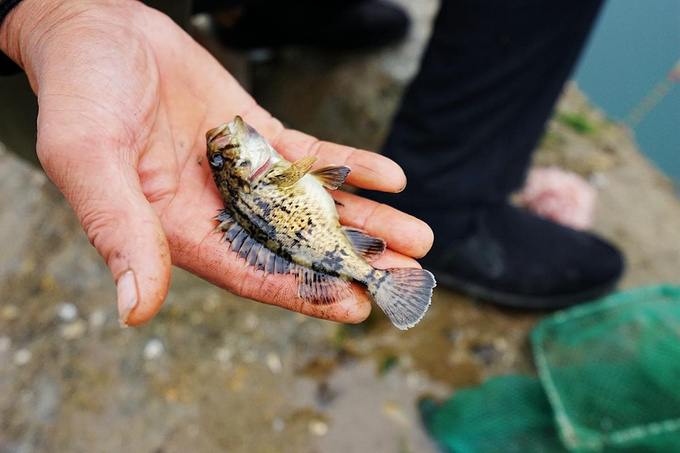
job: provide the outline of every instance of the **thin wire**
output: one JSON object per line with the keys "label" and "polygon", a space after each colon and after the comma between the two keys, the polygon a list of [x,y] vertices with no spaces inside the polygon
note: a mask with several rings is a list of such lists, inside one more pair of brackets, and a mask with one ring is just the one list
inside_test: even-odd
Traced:
{"label": "thin wire", "polygon": [[653,88],[627,115],[623,122],[631,128],[637,126],[672,90],[675,84],[680,81],[680,59],[668,73],[665,79],[658,82]]}

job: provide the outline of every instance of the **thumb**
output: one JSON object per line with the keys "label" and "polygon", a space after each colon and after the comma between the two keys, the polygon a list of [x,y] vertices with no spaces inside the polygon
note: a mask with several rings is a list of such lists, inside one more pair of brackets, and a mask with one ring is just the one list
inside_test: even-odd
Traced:
{"label": "thumb", "polygon": [[39,133],[38,155],[48,175],[60,189],[74,210],[90,241],[105,261],[113,276],[117,286],[117,299],[121,326],[133,326],[146,322],[158,312],[167,294],[171,271],[171,263],[168,243],[158,217],[143,193],[136,167],[136,159],[130,151],[110,149],[110,143],[94,143],[90,140],[78,140],[79,143],[54,137],[47,139],[48,133]]}

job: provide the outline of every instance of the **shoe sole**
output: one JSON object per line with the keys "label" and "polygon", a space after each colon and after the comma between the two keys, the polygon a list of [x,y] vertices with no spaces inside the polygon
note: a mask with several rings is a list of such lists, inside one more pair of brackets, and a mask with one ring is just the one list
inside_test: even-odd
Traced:
{"label": "shoe sole", "polygon": [[465,294],[503,306],[520,309],[554,310],[588,302],[612,292],[618,282],[620,275],[601,285],[581,292],[551,296],[541,296],[523,295],[505,292],[487,288],[476,283],[456,277],[436,269],[428,268],[442,285],[451,287],[459,290]]}

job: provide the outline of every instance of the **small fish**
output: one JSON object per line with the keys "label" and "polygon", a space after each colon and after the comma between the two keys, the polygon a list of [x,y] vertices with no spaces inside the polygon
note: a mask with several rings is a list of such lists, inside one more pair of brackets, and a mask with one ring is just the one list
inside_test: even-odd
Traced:
{"label": "small fish", "polygon": [[330,304],[351,296],[350,281],[360,282],[397,328],[404,330],[420,322],[430,304],[435,280],[430,271],[414,268],[375,269],[369,263],[385,250],[385,241],[368,235],[365,231],[340,225],[335,203],[326,189],[336,190],[350,173],[348,166],[327,166],[311,171],[318,157],[306,156],[293,163],[286,160],[254,129],[237,116],[232,122],[207,131],[207,158],[225,207],[215,219],[220,222],[215,231],[224,233],[223,240],[230,243],[230,248],[250,265],[269,274],[294,274],[298,287],[298,296],[312,303]]}

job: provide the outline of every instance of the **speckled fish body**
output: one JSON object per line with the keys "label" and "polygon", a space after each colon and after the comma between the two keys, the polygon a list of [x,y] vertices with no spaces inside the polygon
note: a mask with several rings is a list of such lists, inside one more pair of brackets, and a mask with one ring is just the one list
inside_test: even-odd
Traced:
{"label": "speckled fish body", "polygon": [[364,285],[372,297],[398,328],[405,329],[414,326],[423,316],[430,304],[434,279],[428,271],[413,268],[375,269],[368,263],[384,251],[385,243],[382,239],[371,237],[362,230],[341,226],[334,201],[326,189],[335,189],[342,184],[351,169],[345,166],[329,166],[309,171],[317,158],[307,157],[291,163],[275,151],[259,133],[237,117],[234,121],[207,132],[207,157],[226,208],[216,218],[220,223],[215,230],[225,233],[223,239],[230,243],[230,248],[249,264],[268,273],[294,274],[298,285],[298,295],[311,302],[329,304],[351,296],[349,281],[355,281]]}

